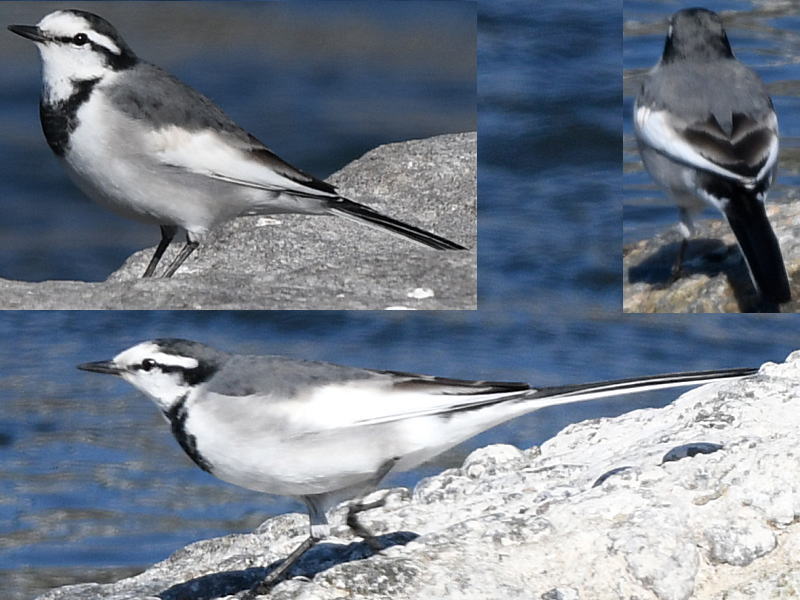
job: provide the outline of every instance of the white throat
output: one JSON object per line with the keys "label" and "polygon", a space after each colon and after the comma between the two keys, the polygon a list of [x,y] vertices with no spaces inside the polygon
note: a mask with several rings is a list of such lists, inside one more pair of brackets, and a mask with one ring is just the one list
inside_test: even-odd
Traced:
{"label": "white throat", "polygon": [[83,56],[52,44],[41,44],[37,44],[42,59],[43,79],[43,98],[46,104],[54,104],[65,101],[73,95],[77,89],[80,82],[88,80],[101,79],[108,75],[114,73],[93,53],[87,53]]}

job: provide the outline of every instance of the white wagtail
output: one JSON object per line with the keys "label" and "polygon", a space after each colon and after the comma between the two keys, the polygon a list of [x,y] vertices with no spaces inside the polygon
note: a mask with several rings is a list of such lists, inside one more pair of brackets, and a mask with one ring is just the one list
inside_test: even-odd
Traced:
{"label": "white wagtail", "polygon": [[[340,502],[361,497],[375,488],[389,474],[415,467],[476,434],[518,416],[550,406],[669,387],[695,385],[754,374],[756,369],[735,369],[663,375],[585,384],[533,389],[526,383],[459,380],[391,371],[379,371],[273,356],[253,356],[224,353],[197,342],[178,339],[158,339],[137,344],[109,360],[78,365],[80,369],[119,376],[151,398],[162,412],[181,447],[199,467],[221,479],[248,489],[298,498],[306,504],[310,519],[310,536],[257,588],[261,593],[280,580],[303,553],[330,532],[326,512]],[[368,541],[370,535],[354,518],[363,505],[353,504],[346,523]]]}
{"label": "white wagtail", "polygon": [[170,278],[214,227],[237,216],[288,213],[341,216],[386,230],[439,250],[464,250],[463,246],[421,229],[386,216],[339,195],[335,187],[289,165],[222,112],[212,101],[157,67],[138,59],[112,25],[97,15],[80,10],[59,10],[44,17],[36,26],[12,25],[9,30],[36,43],[43,63],[43,87],[40,105],[41,122],[47,142],[78,186],[92,199],[132,219],[160,225],[161,240],[143,276],[152,276],[159,261],[180,226],[186,231],[186,244],[163,275]]}
{"label": "white wagtail", "polygon": [[708,204],[720,210],[732,228],[756,288],[764,298],[779,303],[790,301],[790,288],[779,245],[766,215],[765,201],[777,167],[779,146],[777,118],[765,86],[755,73],[735,58],[719,16],[704,8],[680,10],[672,16],[662,57],[645,79],[635,101],[634,121],[639,150],[647,170],[679,207],[683,239],[672,275],[679,275],[687,241],[693,230],[692,217]]}

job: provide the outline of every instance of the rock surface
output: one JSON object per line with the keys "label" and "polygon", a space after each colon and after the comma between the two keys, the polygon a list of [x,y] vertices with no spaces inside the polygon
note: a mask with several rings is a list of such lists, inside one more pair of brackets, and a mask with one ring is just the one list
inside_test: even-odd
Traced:
{"label": "rock surface", "polygon": [[[363,520],[389,547],[376,556],[342,525],[333,527],[333,536],[312,550],[294,569],[295,578],[277,585],[269,598],[336,599],[395,598],[569,600],[627,598],[669,600],[703,599],[788,598],[800,595],[800,572],[796,569],[800,548],[800,352],[793,353],[783,365],[766,364],[756,377],[690,390],[667,408],[638,410],[613,419],[598,419],[571,426],[541,446],[524,451],[500,444],[472,452],[461,467],[421,481],[412,494],[404,489],[391,490],[386,507],[363,513]],[[57,589],[41,596],[40,600],[206,599],[237,596],[302,540],[307,530],[307,516],[291,513],[268,520],[252,534],[239,534],[194,543],[139,575],[110,585],[87,584]],[[341,506],[333,522],[341,522]]]}
{"label": "rock surface", "polygon": [[[329,178],[347,196],[388,215],[419,226],[469,247],[469,251],[436,251],[391,234],[341,218],[288,215],[238,218],[220,227],[212,238],[197,250],[172,279],[139,279],[155,248],[139,251],[103,283],[52,281],[33,283],[0,279],[0,309],[476,309],[476,133],[462,133],[386,145],[373,150]],[[161,262],[168,265],[183,243],[177,239]]]}
{"label": "rock surface", "polygon": [[681,238],[674,227],[652,238],[627,245],[623,251],[623,308],[625,312],[644,313],[664,312],[668,313],[733,312],[800,312],[800,285],[793,280],[800,274],[800,205],[797,201],[800,192],[791,189],[780,203],[767,204],[767,212],[781,247],[792,290],[793,301],[779,306],[762,301],[756,293],[731,229],[723,219],[703,220],[696,223],[696,232],[689,244],[684,265],[684,275],[675,282],[670,282],[670,271],[678,251]]}

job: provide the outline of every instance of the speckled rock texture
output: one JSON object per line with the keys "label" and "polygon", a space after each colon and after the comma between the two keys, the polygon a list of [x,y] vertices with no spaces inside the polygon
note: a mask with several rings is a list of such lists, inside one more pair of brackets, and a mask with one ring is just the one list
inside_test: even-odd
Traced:
{"label": "speckled rock texture", "polygon": [[800,275],[800,202],[800,192],[791,189],[780,202],[767,204],[767,212],[781,247],[792,290],[793,301],[781,305],[765,302],[757,295],[732,231],[723,218],[697,221],[695,234],[689,244],[684,263],[684,275],[676,281],[671,281],[671,268],[676,258],[681,239],[676,229],[672,228],[652,238],[627,245],[623,251],[623,310],[633,313],[800,312],[800,283],[795,281]]}
{"label": "speckled rock texture", "polygon": [[[461,133],[386,145],[373,150],[329,178],[344,195],[395,218],[414,224],[466,246],[469,251],[436,251],[390,233],[340,218],[284,215],[238,218],[220,227],[209,241],[199,248],[172,279],[139,279],[155,248],[138,251],[102,284],[69,281],[21,282],[0,279],[0,309],[476,309],[476,172],[477,134]],[[177,239],[162,260],[163,269],[184,243]]]}
{"label": "speckled rock texture", "polygon": [[[363,513],[363,522],[375,531],[387,548],[377,556],[342,525],[334,526],[332,537],[313,549],[292,571],[293,578],[276,586],[269,598],[321,600],[346,599],[574,600],[635,599],[642,600],[742,600],[746,598],[792,598],[800,595],[800,524],[800,352],[793,353],[784,365],[766,364],[756,377],[691,390],[665,408],[638,410],[613,419],[599,419],[572,425],[541,446],[522,451],[502,444],[472,452],[462,466],[421,481],[413,491],[393,489],[385,507]],[[305,537],[307,529],[306,515],[290,514],[268,520],[252,534],[239,534],[194,543],[139,575],[110,585],[87,584],[58,589],[41,596],[40,600],[204,599],[237,597]],[[339,524],[345,509],[338,507],[332,519]]]}

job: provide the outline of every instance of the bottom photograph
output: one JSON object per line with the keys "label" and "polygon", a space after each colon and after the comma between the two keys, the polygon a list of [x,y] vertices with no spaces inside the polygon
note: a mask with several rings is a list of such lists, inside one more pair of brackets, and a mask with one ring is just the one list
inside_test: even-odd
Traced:
{"label": "bottom photograph", "polygon": [[0,354],[0,508],[2,533],[0,585],[8,598],[72,599],[278,597],[331,598],[617,598],[711,598],[722,589],[736,597],[770,597],[785,587],[790,558],[800,539],[794,526],[800,511],[798,447],[800,359],[795,338],[774,319],[624,317],[524,323],[492,313],[112,312],[0,312],[0,332],[7,341]]}

